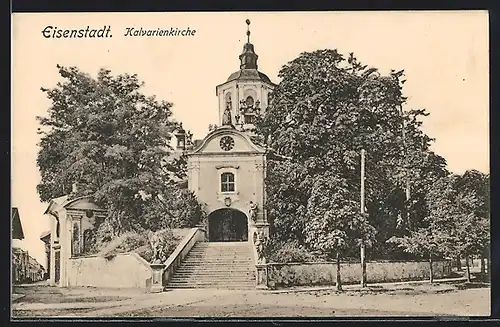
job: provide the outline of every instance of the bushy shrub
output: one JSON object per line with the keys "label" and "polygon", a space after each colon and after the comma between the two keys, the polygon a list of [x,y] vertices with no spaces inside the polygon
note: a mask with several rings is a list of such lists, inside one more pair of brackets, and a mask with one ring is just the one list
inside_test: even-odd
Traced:
{"label": "bushy shrub", "polygon": [[[144,230],[135,231],[127,232],[117,237],[112,238],[108,237],[101,239],[100,246],[98,253],[100,256],[111,259],[118,253],[123,253],[134,252],[138,254],[150,264],[153,260],[153,249],[150,242],[150,239],[152,231]],[[162,243],[164,247],[164,255],[166,259],[171,255],[183,237],[183,234],[178,232],[174,233],[171,229],[166,228],[155,232],[162,240]]]}
{"label": "bushy shrub", "polygon": [[144,259],[149,263],[151,263],[153,260],[153,251],[150,245],[148,244],[143,246],[142,246],[135,250],[134,252]]}
{"label": "bushy shrub", "polygon": [[117,250],[121,253],[129,252],[135,250],[140,247],[148,244],[148,240],[145,235],[138,232],[129,232],[131,233],[126,233],[121,236],[121,242],[117,248]]}
{"label": "bushy shrub", "polygon": [[116,238],[114,229],[111,223],[108,219],[105,219],[102,223],[95,227],[95,235],[94,237],[95,245],[94,247],[96,251],[101,251],[112,241]]}
{"label": "bushy shrub", "polygon": [[173,232],[171,229],[166,229],[159,231],[164,239],[164,251],[167,258],[172,254],[178,244],[180,240]]}
{"label": "bushy shrub", "polygon": [[277,242],[271,240],[268,244],[266,249],[267,257],[268,262],[283,263],[290,263],[295,262],[299,263],[304,262],[319,261],[320,259],[301,245],[296,241],[290,241],[283,243]]}
{"label": "bushy shrub", "polygon": [[142,234],[138,232],[128,232],[119,236],[104,244],[103,245],[98,254],[105,257],[111,257],[119,253],[125,253],[133,251],[141,247],[149,244],[147,238]]}

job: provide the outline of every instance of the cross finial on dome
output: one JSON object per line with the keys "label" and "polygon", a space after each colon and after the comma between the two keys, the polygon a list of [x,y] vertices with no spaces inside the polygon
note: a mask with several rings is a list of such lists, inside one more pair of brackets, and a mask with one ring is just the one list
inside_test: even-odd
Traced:
{"label": "cross finial on dome", "polygon": [[251,23],[249,19],[246,19],[247,29],[247,33],[246,31],[247,37],[247,43],[250,43],[250,35],[251,33],[249,29],[250,23]]}
{"label": "cross finial on dome", "polygon": [[258,57],[254,50],[254,46],[250,43],[250,35],[251,33],[249,28],[250,24],[250,20],[246,18],[247,30],[247,41],[244,45],[242,54],[239,56],[241,64],[240,65],[240,69],[257,69],[257,61]]}

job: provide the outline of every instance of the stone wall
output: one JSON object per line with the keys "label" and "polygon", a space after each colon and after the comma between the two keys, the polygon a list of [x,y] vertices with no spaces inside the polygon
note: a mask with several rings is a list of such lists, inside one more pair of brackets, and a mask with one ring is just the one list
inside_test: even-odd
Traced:
{"label": "stone wall", "polygon": [[[317,285],[335,285],[336,281],[336,264],[328,262],[326,263],[299,263],[279,264],[273,263],[267,265],[268,286],[273,287],[308,286]],[[429,279],[429,262],[423,261],[412,261],[396,262],[367,262],[367,279],[368,283],[393,282],[419,280],[424,280]],[[344,284],[360,283],[361,267],[360,263],[341,263],[341,279]],[[450,276],[452,265],[451,261],[435,261],[433,264],[433,274],[434,278],[444,278]]]}
{"label": "stone wall", "polygon": [[149,264],[136,253],[122,253],[108,259],[98,256],[89,256],[69,259],[68,272],[68,286],[84,286],[99,287],[122,288],[149,288],[151,284],[152,272]]}

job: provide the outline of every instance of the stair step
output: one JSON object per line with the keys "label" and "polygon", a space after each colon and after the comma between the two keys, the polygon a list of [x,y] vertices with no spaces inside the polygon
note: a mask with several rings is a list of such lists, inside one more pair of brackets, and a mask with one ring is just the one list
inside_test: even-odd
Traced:
{"label": "stair step", "polygon": [[174,281],[170,283],[169,282],[168,286],[186,286],[197,285],[199,286],[206,285],[223,287],[238,286],[255,286],[255,282],[253,281],[240,281],[232,283],[223,282],[215,281],[202,281],[198,282],[190,281]]}
{"label": "stair step", "polygon": [[191,278],[189,279],[206,278],[221,279],[229,281],[231,280],[242,279],[254,278],[255,275],[251,274],[244,274],[246,275],[240,274],[236,275],[232,274],[225,274],[227,275],[219,274],[174,274],[176,275],[172,277],[172,281],[175,278]]}
{"label": "stair step", "polygon": [[214,272],[218,273],[222,272],[233,273],[251,273],[255,272],[255,269],[238,267],[238,269],[231,269],[231,270],[218,267],[214,266],[214,267],[201,266],[191,267],[182,266],[176,270],[176,274],[178,272],[186,272],[190,273],[197,272]]}
{"label": "stair step", "polygon": [[206,288],[229,289],[255,289],[255,275],[254,256],[250,242],[200,242],[193,247],[185,259],[177,269],[168,284],[166,288]]}
{"label": "stair step", "polygon": [[194,256],[192,257],[186,258],[186,260],[197,261],[213,260],[224,261],[241,261],[246,262],[246,261],[250,262],[253,261],[252,258],[240,257],[218,257],[212,256],[214,257],[208,256]]}
{"label": "stair step", "polygon": [[219,269],[211,268],[209,269],[202,266],[198,267],[188,268],[182,267],[176,270],[176,273],[186,273],[207,272],[218,272],[239,273],[251,273],[255,272],[255,270],[250,268],[246,269],[237,269],[231,270]]}
{"label": "stair step", "polygon": [[214,257],[201,256],[197,257],[188,257],[183,261],[195,261],[193,262],[202,261],[208,261],[212,260],[213,261],[238,262],[253,262],[252,258],[228,258]]}
{"label": "stair step", "polygon": [[186,278],[182,279],[178,278],[174,279],[172,279],[169,284],[173,283],[177,283],[202,284],[210,283],[224,285],[228,285],[244,283],[249,283],[255,285],[255,279],[253,278],[241,279],[230,281],[226,279],[199,279],[191,278],[193,279]]}
{"label": "stair step", "polygon": [[234,262],[220,262],[208,261],[200,262],[202,261],[197,261],[195,262],[184,262],[185,266],[233,266],[241,266],[248,267],[253,266],[246,263],[240,262],[242,263]]}
{"label": "stair step", "polygon": [[199,260],[201,261],[187,261],[183,262],[188,266],[199,265],[211,265],[232,266],[241,266],[248,267],[253,266],[252,262],[242,261],[244,262],[232,261],[213,261],[207,260],[208,261],[203,261]]}
{"label": "stair step", "polygon": [[211,283],[173,283],[166,286],[169,287],[190,288],[206,288],[210,287],[210,288],[214,287],[219,288],[255,288],[255,287],[254,283],[241,283],[233,284],[221,283],[223,284]]}
{"label": "stair step", "polygon": [[225,258],[247,258],[251,257],[251,254],[244,254],[246,253],[241,254],[227,253],[223,254],[219,253],[190,253],[191,256],[196,257],[215,257],[220,258],[218,257]]}
{"label": "stair step", "polygon": [[199,244],[197,244],[197,246],[202,247],[223,247],[227,246],[232,247],[243,247],[247,246],[251,244],[250,242],[199,242]]}
{"label": "stair step", "polygon": [[215,253],[212,254],[208,253],[190,253],[191,256],[196,257],[206,257],[204,256],[213,257],[232,258],[249,258],[247,257],[251,254],[236,254],[230,253],[232,254],[226,253],[227,254]]}
{"label": "stair step", "polygon": [[255,289],[255,287],[243,285],[239,286],[224,286],[202,285],[182,285],[180,286],[170,286],[166,288],[169,289],[206,289],[227,290],[251,290]]}

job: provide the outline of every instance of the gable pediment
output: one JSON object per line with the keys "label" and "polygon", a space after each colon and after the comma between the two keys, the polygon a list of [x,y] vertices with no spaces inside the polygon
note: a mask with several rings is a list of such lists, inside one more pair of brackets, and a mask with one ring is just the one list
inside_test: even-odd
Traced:
{"label": "gable pediment", "polygon": [[90,196],[85,196],[77,198],[76,198],[67,202],[63,205],[64,209],[69,210],[93,210],[104,211],[104,209],[100,207],[92,200]]}
{"label": "gable pediment", "polygon": [[265,153],[265,149],[253,143],[247,135],[232,128],[228,127],[222,127],[208,134],[199,147],[190,153],[190,155],[201,155],[205,154],[220,155],[242,154],[251,153]]}

